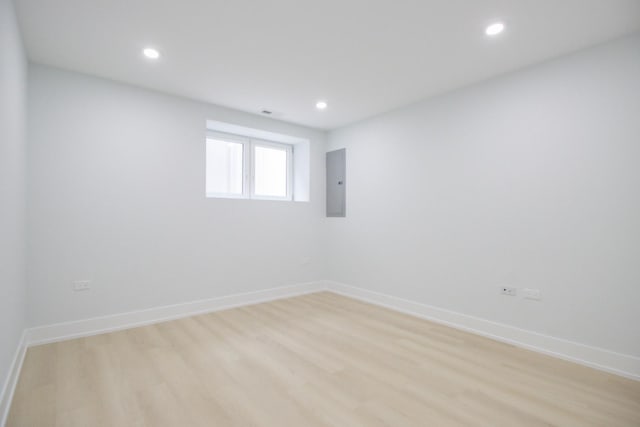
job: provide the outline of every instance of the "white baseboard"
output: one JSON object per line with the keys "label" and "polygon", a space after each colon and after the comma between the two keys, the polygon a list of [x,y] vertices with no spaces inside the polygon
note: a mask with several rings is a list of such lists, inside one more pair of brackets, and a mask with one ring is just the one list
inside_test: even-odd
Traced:
{"label": "white baseboard", "polygon": [[30,346],[60,341],[137,327],[205,313],[300,295],[325,290],[326,286],[325,282],[311,282],[301,284],[286,286],[251,292],[148,309],[49,325],[34,327],[27,330],[27,345]]}
{"label": "white baseboard", "polygon": [[0,426],[4,425],[8,412],[27,347],[137,327],[195,315],[322,291],[329,291],[419,317],[520,347],[574,362],[636,380],[640,380],[640,358],[582,344],[451,311],[332,281],[317,281],[307,283],[178,304],[106,316],[30,328],[25,331],[15,355],[9,376],[0,395]]}
{"label": "white baseboard", "polygon": [[636,380],[640,380],[640,358],[631,355],[627,355],[562,339],[467,315],[424,304],[414,302],[384,294],[331,281],[325,281],[327,290],[343,295],[412,315],[513,345],[530,350],[549,355],[597,369]]}
{"label": "white baseboard", "polygon": [[11,404],[23,363],[27,347],[27,336],[26,331],[24,331],[18,344],[5,382],[0,393],[0,426],[5,426],[8,417]]}

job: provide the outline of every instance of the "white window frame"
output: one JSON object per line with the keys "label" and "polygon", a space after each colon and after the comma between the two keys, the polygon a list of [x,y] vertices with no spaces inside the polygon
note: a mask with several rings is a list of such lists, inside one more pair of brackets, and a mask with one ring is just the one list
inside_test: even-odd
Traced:
{"label": "white window frame", "polygon": [[[205,184],[205,194],[207,198],[222,198],[245,199],[249,198],[250,184],[249,173],[250,167],[249,156],[247,156],[247,151],[251,149],[250,139],[234,135],[223,134],[221,133],[209,131],[205,141],[205,152],[206,150],[206,144],[209,139],[226,142],[237,143],[242,144],[243,148],[243,175],[242,194],[206,192],[206,181]],[[205,157],[205,176],[207,166]]]}
{"label": "white window frame", "polygon": [[[293,148],[291,145],[269,141],[256,139],[252,139],[250,143],[250,161],[251,165],[250,190],[250,196],[252,199],[263,200],[284,200],[291,201],[293,193]],[[286,174],[286,194],[284,197],[272,196],[267,196],[257,195],[255,192],[255,148],[258,147],[276,148],[285,150],[286,154],[287,169]]]}
{"label": "white window frame", "polygon": [[[260,139],[248,138],[236,135],[212,131],[207,131],[205,142],[205,150],[206,148],[206,141],[210,139],[235,143],[239,143],[243,145],[243,177],[242,194],[218,193],[214,193],[206,192],[206,183],[205,186],[205,194],[207,198],[223,198],[244,199],[293,201],[293,145],[265,140]],[[255,195],[255,147],[272,147],[286,150],[287,167],[286,176],[286,194],[284,197]],[[206,158],[205,160],[205,176],[206,174]]]}

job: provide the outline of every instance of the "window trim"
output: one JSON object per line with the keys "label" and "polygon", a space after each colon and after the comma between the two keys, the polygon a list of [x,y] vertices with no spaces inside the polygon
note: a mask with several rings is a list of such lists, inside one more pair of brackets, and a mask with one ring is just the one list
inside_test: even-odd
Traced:
{"label": "window trim", "polygon": [[[243,144],[243,177],[242,194],[222,193],[212,193],[206,191],[206,181],[205,184],[205,198],[223,198],[253,200],[293,201],[293,145],[289,144],[254,138],[250,138],[237,135],[208,130],[206,134],[205,143],[205,151],[208,139],[227,142],[238,143]],[[272,196],[261,196],[255,194],[255,148],[260,146],[284,149],[286,152],[287,169],[286,174],[286,194],[284,197]],[[205,176],[206,178],[207,160],[205,155]]]}

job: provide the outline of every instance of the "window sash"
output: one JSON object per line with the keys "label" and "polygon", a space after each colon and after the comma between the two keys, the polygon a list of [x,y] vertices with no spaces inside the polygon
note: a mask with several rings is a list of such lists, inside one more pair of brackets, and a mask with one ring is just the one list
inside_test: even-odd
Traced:
{"label": "window sash", "polygon": [[[292,158],[292,146],[290,145],[261,140],[257,140],[253,139],[251,143],[251,198],[261,200],[292,200],[293,163]],[[255,149],[258,147],[273,148],[285,151],[286,157],[286,191],[285,196],[278,196],[258,195],[255,191],[256,182],[255,169]]]}
{"label": "window sash", "polygon": [[[212,131],[207,131],[206,139],[235,143],[239,143],[243,145],[243,183],[242,194],[205,192],[207,197],[216,198],[251,199],[262,200],[276,200],[293,201],[293,146],[288,144],[279,143],[265,140],[249,138],[236,135]],[[255,147],[264,147],[281,149],[286,152],[286,195],[282,197],[280,196],[269,196],[257,195],[255,192]],[[205,160],[205,176],[206,174],[206,158]]]}
{"label": "window sash", "polygon": [[[242,153],[242,192],[241,194],[221,192],[212,192],[206,191],[206,182],[205,185],[205,189],[206,197],[225,198],[244,199],[248,198],[250,187],[250,165],[247,153],[251,148],[249,139],[236,137],[231,135],[221,134],[213,132],[208,132],[206,140],[212,140],[224,142],[228,142],[242,144],[243,148]],[[207,168],[206,159],[205,160],[205,177],[207,172]]]}

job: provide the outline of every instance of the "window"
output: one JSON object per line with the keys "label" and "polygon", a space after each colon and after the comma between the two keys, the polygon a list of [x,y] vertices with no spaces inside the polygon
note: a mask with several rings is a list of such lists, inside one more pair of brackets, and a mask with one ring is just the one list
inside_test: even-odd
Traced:
{"label": "window", "polygon": [[240,196],[244,195],[244,144],[242,143],[213,139],[207,139],[206,150],[206,162],[207,166],[206,183],[206,187],[207,195],[219,195]]}
{"label": "window", "polygon": [[290,199],[290,171],[291,147],[278,144],[270,144],[252,143],[253,172],[254,182],[252,196],[265,197],[285,198]]}
{"label": "window", "polygon": [[220,197],[283,200],[292,200],[293,156],[293,149],[291,145],[210,132],[206,140],[206,197]]}

